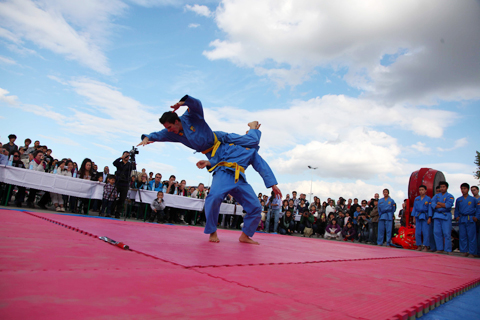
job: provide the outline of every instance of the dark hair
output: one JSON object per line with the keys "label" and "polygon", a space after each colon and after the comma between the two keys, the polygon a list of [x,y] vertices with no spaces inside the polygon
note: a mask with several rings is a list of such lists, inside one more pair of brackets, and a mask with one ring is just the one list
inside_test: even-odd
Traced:
{"label": "dark hair", "polygon": [[161,193],[162,195],[163,193],[163,191],[159,191],[158,190],[157,195]]}
{"label": "dark hair", "polygon": [[[78,174],[79,178],[83,179],[85,176],[87,172],[86,171],[86,165],[88,162],[92,163],[92,160],[88,158],[85,158],[82,162],[81,166],[78,172]],[[89,172],[88,170],[88,175],[91,177],[93,177],[93,166],[91,166]]]}
{"label": "dark hair", "polygon": [[275,192],[273,191],[271,191],[271,197],[269,198],[269,202],[272,203],[275,197]]}
{"label": "dark hair", "polygon": [[435,190],[439,190],[440,189],[440,185],[438,185],[435,189]]}
{"label": "dark hair", "polygon": [[14,134],[11,134],[8,136],[8,139],[16,138],[15,139],[18,137]]}
{"label": "dark hair", "polygon": [[292,213],[291,210],[286,210],[285,214],[289,212],[290,213]]}
{"label": "dark hair", "polygon": [[296,191],[292,191],[292,195],[294,193],[298,194],[297,193]]}
{"label": "dark hair", "polygon": [[358,201],[358,198],[355,198],[353,199]]}
{"label": "dark hair", "polygon": [[176,120],[180,121],[180,119],[176,113],[172,111],[168,111],[163,114],[159,120],[159,121],[163,126],[165,123],[169,123],[174,124]]}
{"label": "dark hair", "polygon": [[44,152],[40,150],[36,150],[33,154],[33,157],[36,158],[36,156],[40,153],[44,154]]}
{"label": "dark hair", "polygon": [[27,138],[26,137],[25,142],[29,141],[31,143],[32,142],[31,139]]}
{"label": "dark hair", "polygon": [[443,186],[442,185],[446,186],[447,190],[449,186],[449,184],[445,181],[440,181],[439,184],[439,186]]}
{"label": "dark hair", "polygon": [[465,187],[469,189],[470,189],[470,185],[467,183],[462,183],[461,186],[461,188]]}
{"label": "dark hair", "polygon": [[470,188],[477,188],[475,189],[479,190],[478,186],[473,186]]}
{"label": "dark hair", "polygon": [[389,195],[389,189],[386,189],[386,188],[382,191],[386,191],[385,190],[388,192]]}
{"label": "dark hair", "polygon": [[423,189],[427,190],[427,187],[424,185],[420,185],[419,188],[420,189],[421,188],[425,188]]}
{"label": "dark hair", "polygon": [[53,151],[51,149],[47,149],[47,153],[49,151]]}
{"label": "dark hair", "polygon": [[176,179],[175,175],[171,175],[170,178],[174,177],[172,178]]}

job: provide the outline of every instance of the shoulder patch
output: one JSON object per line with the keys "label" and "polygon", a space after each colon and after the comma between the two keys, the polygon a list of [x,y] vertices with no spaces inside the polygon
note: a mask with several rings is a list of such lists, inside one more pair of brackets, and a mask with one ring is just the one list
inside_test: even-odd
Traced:
{"label": "shoulder patch", "polygon": [[193,130],[191,131],[196,132],[195,128],[192,126],[191,125],[190,130]]}
{"label": "shoulder patch", "polygon": [[471,200],[469,203],[468,201],[468,205],[471,205],[472,204]]}
{"label": "shoulder patch", "polygon": [[429,204],[429,202],[427,201],[425,201],[425,205]]}

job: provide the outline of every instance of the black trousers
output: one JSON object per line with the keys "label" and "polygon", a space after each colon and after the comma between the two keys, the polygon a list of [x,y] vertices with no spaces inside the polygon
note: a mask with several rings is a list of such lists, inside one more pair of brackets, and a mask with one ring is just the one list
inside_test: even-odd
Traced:
{"label": "black trousers", "polygon": [[129,187],[127,186],[116,186],[117,190],[119,194],[119,197],[112,207],[112,212],[115,212],[115,217],[120,217],[120,216],[123,211],[124,206],[126,198],[128,193]]}

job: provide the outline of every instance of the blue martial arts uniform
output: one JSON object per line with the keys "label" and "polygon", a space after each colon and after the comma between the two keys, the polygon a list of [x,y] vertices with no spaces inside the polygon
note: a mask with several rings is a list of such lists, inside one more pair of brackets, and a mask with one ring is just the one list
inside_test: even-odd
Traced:
{"label": "blue martial arts uniform", "polygon": [[[220,131],[213,132],[204,119],[203,109],[201,101],[187,95],[181,99],[188,108],[183,115],[179,117],[182,124],[183,130],[177,134],[164,129],[158,132],[154,132],[148,135],[143,134],[141,137],[142,141],[147,136],[150,141],[165,142],[173,142],[180,143],[198,152],[203,152],[214,146],[217,140],[222,143],[233,144],[244,147],[258,149],[258,145],[261,137],[261,131],[254,129],[250,129],[246,135],[241,136],[237,134],[227,133]],[[211,151],[206,153],[207,158],[211,158]]]}
{"label": "blue martial arts uniform", "polygon": [[386,232],[386,241],[389,246],[391,239],[392,233],[393,217],[396,210],[396,203],[392,198],[388,197],[387,199],[383,198],[379,199],[378,204],[378,211],[379,215],[377,243],[379,245],[383,245],[385,230]]}
{"label": "blue martial arts uniform", "polygon": [[[438,251],[442,251],[451,252],[452,250],[451,234],[452,224],[452,220],[451,209],[453,205],[454,201],[454,197],[447,192],[444,194],[438,193],[432,198],[431,202],[431,206],[433,214],[434,226],[434,235],[436,247]],[[435,208],[438,202],[445,203],[445,208]]]}
{"label": "blue martial arts uniform", "polygon": [[[240,167],[244,170],[250,165],[261,175],[267,188],[269,188],[277,184],[275,177],[271,169],[255,149],[249,149],[234,145],[222,144],[218,149],[214,157],[210,159],[211,167],[209,170],[214,172],[211,189],[205,201],[205,212],[207,220],[204,233],[210,234],[216,231],[220,207],[222,201],[228,193],[232,195],[238,203],[242,206],[246,213],[242,230],[247,236],[251,237],[255,232],[261,218],[262,207],[252,187],[247,183],[245,174]],[[233,167],[228,167],[223,165],[230,165]]]}
{"label": "blue martial arts uniform", "polygon": [[477,199],[469,195],[466,198],[462,196],[456,199],[455,206],[455,210],[454,215],[455,219],[459,218],[459,240],[460,252],[464,253],[468,252],[470,254],[475,255],[477,251],[476,223],[473,219],[477,213]]}
{"label": "blue martial arts uniform", "polygon": [[[429,231],[430,227],[428,224],[428,218],[432,218],[431,198],[425,195],[423,199],[419,196],[415,198],[412,212],[412,216],[415,217],[416,222],[415,231],[416,245],[418,246],[422,245],[427,247],[430,246],[430,235]],[[421,240],[423,236],[423,241]],[[430,223],[433,224],[433,222]]]}

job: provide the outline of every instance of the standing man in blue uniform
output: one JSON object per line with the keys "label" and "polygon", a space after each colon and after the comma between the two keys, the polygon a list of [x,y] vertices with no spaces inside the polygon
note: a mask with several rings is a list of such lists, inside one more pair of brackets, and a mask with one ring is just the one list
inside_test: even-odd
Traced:
{"label": "standing man in blue uniform", "polygon": [[459,221],[459,239],[460,251],[464,256],[473,257],[477,253],[476,223],[478,220],[476,216],[477,212],[477,199],[469,195],[470,185],[462,182],[461,187],[462,196],[456,199],[455,206],[455,212],[454,214],[456,221]]}
{"label": "standing man in blue uniform", "polygon": [[431,202],[431,198],[426,195],[427,188],[424,184],[419,187],[419,194],[421,195],[415,198],[412,213],[415,225],[415,232],[416,244],[419,250],[427,252],[430,245],[429,226],[432,222],[431,220],[432,215]]}
{"label": "standing man in blue uniform", "polygon": [[209,241],[214,242],[219,242],[217,234],[217,227],[220,205],[227,194],[232,195],[243,208],[246,212],[244,219],[244,224],[239,241],[244,243],[257,244],[259,243],[251,239],[257,228],[261,217],[262,207],[252,187],[246,182],[245,170],[250,164],[261,175],[267,188],[271,188],[275,195],[281,199],[282,195],[281,192],[277,186],[277,182],[271,169],[255,149],[244,148],[239,146],[234,145],[222,144],[218,149],[215,156],[210,159],[210,161],[202,160],[197,163],[197,167],[201,169],[208,167],[210,172],[214,171],[211,189],[205,201],[205,212],[207,220],[204,232],[210,235]]}
{"label": "standing man in blue uniform", "polygon": [[[204,153],[209,159],[215,155],[216,150],[221,143],[233,143],[242,147],[258,149],[261,134],[258,130],[260,126],[256,120],[247,124],[250,128],[246,135],[229,134],[219,131],[213,132],[204,119],[203,107],[200,101],[190,96],[186,95],[177,103],[171,107],[174,111],[165,112],[160,119],[161,124],[166,128],[158,132],[154,132],[148,135],[143,134],[141,137],[142,141],[138,146],[142,145],[144,146],[153,142],[173,142],[180,143],[198,152]],[[182,106],[188,106],[187,111],[180,117],[174,112]]]}
{"label": "standing man in blue uniform", "polygon": [[396,210],[396,204],[394,200],[389,197],[389,190],[384,188],[383,192],[384,198],[381,198],[378,202],[378,211],[379,215],[377,245],[383,245],[385,232],[386,230],[386,245],[389,246],[391,242],[392,230],[393,220],[394,214]]}
{"label": "standing man in blue uniform", "polygon": [[432,198],[431,205],[433,211],[434,229],[434,235],[437,253],[443,253],[445,251],[450,255],[452,251],[451,232],[452,226],[452,216],[451,211],[454,201],[454,197],[447,192],[448,188],[448,183],[444,181],[439,182],[440,189],[440,193],[438,193]]}
{"label": "standing man in blue uniform", "polygon": [[472,185],[471,190],[473,196],[477,201],[477,214],[476,218],[477,218],[476,226],[477,246],[477,252],[474,256],[479,257],[480,253],[480,199],[479,190],[478,186],[473,186]]}

